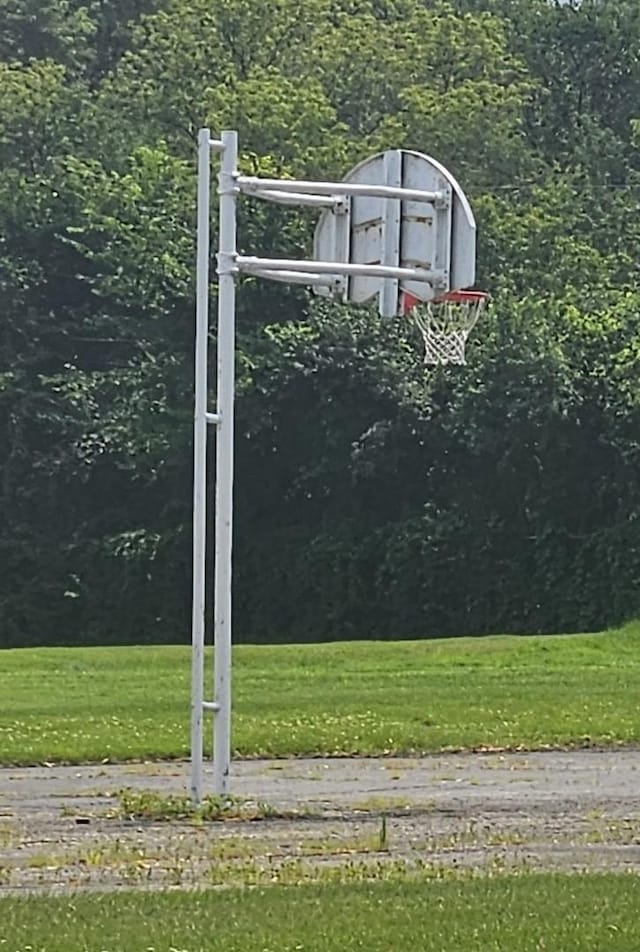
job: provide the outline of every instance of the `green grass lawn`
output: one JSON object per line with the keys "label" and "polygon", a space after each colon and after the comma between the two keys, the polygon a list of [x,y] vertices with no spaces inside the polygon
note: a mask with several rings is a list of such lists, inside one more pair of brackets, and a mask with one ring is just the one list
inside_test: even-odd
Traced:
{"label": "green grass lawn", "polygon": [[538,874],[525,876],[321,886],[269,887],[255,890],[237,889],[193,893],[108,893],[80,896],[0,899],[0,947],[17,952],[229,952],[403,952],[412,948],[424,952],[606,952],[628,952],[640,948],[640,879],[630,875],[578,875]]}
{"label": "green grass lawn", "polygon": [[[452,748],[557,746],[640,742],[640,623],[597,635],[522,637],[505,636],[412,642],[359,642],[304,646],[239,646],[234,649],[234,747],[240,755],[369,754],[404,753]],[[46,761],[118,760],[149,757],[181,757],[188,753],[190,650],[185,647],[7,649],[0,653],[0,762],[25,764]]]}

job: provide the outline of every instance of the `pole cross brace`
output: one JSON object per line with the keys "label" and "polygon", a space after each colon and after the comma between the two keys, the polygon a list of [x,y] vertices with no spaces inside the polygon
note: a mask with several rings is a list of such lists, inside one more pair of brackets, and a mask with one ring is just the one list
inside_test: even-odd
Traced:
{"label": "pole cross brace", "polygon": [[215,701],[210,701],[202,700],[202,706],[203,710],[207,711],[218,712],[220,709],[220,704]]}

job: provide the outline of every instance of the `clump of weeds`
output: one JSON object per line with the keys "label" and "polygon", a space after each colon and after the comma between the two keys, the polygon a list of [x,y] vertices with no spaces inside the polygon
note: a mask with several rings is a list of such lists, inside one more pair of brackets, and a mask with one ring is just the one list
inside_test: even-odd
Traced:
{"label": "clump of weeds", "polygon": [[130,819],[158,821],[186,821],[196,823],[223,821],[256,821],[284,815],[263,802],[231,796],[206,796],[197,807],[187,795],[161,795],[154,792],[126,790],[119,791],[119,815]]}

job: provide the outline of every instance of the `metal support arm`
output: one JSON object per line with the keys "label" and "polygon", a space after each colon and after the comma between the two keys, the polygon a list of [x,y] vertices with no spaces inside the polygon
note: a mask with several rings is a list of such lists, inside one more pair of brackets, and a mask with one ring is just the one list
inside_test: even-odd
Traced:
{"label": "metal support arm", "polygon": [[277,259],[237,255],[228,266],[231,272],[236,271],[252,274],[258,274],[262,271],[279,271],[297,273],[302,272],[310,275],[331,275],[366,276],[409,280],[438,285],[442,284],[446,277],[445,272],[418,268],[407,268],[382,265],[324,261],[287,259]]}
{"label": "metal support arm", "polygon": [[274,190],[279,192],[304,193],[321,196],[325,195],[334,196],[337,200],[341,196],[355,195],[404,200],[419,201],[432,204],[448,202],[450,198],[449,192],[445,190],[429,191],[383,185],[363,184],[342,182],[338,183],[279,179],[269,179],[239,175],[234,179],[240,191],[248,194],[267,193]]}

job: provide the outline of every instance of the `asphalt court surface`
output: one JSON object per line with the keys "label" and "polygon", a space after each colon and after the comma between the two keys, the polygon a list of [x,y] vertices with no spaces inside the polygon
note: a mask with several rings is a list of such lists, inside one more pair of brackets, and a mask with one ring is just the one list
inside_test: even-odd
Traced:
{"label": "asphalt court surface", "polygon": [[[141,821],[123,813],[121,791],[153,792],[164,796],[189,794],[190,766],[186,761],[0,768],[0,893],[117,888],[191,888],[225,881],[260,881],[269,869],[273,881],[293,863],[307,876],[322,868],[344,864],[399,863],[439,867],[640,870],[640,750],[626,749],[432,755],[420,758],[329,758],[235,761],[232,766],[231,793],[268,805],[257,821],[196,824],[187,820]],[[211,787],[211,769],[205,766],[205,794]],[[379,835],[383,816],[386,831]]]}

